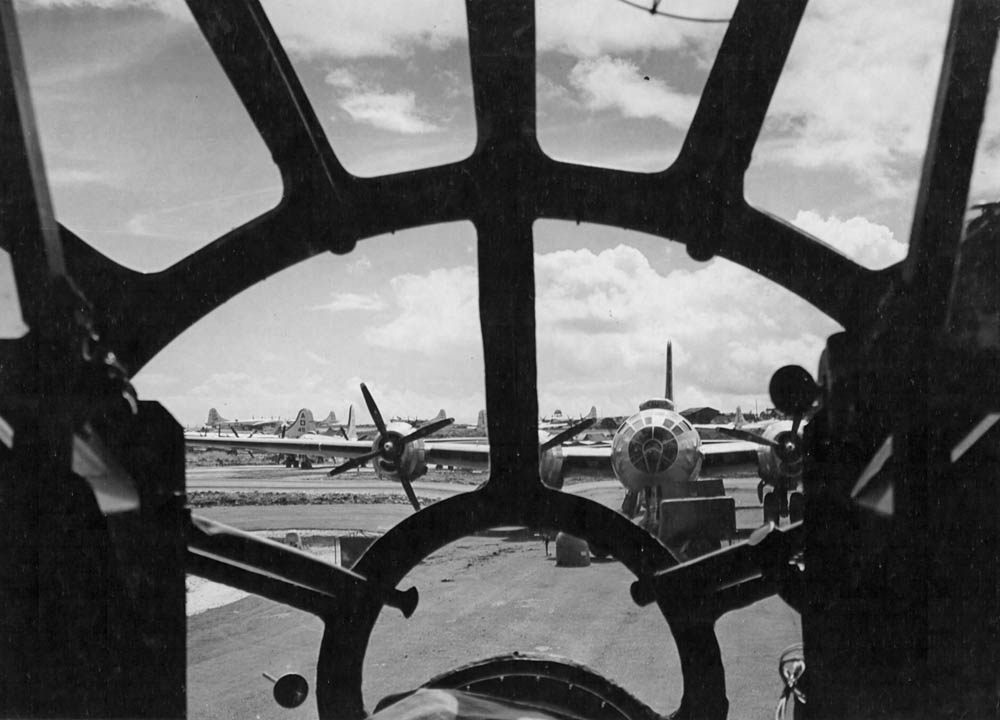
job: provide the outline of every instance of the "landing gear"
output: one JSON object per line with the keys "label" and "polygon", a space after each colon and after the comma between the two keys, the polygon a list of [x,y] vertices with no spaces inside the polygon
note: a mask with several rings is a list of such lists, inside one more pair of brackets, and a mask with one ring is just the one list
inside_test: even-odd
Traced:
{"label": "landing gear", "polygon": [[789,500],[789,506],[788,510],[789,514],[789,519],[792,523],[800,521],[804,519],[804,496],[802,492],[795,491],[791,493]]}
{"label": "landing gear", "polygon": [[763,498],[763,519],[764,523],[773,522],[778,525],[780,521],[780,514],[778,496],[776,492],[772,491],[765,494]]}
{"label": "landing gear", "polygon": [[313,465],[311,460],[307,457],[303,457],[299,463],[299,467],[302,469],[313,469]]}

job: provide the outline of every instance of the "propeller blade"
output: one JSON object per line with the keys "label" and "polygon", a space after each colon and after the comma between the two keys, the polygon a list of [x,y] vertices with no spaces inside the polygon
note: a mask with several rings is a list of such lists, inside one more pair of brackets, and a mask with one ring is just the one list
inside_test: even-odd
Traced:
{"label": "propeller blade", "polygon": [[360,387],[367,407],[375,425],[380,435],[384,437],[387,433],[386,426],[379,410],[371,394],[365,384],[361,383]]}
{"label": "propeller blade", "polygon": [[402,474],[400,474],[400,481],[403,486],[404,491],[415,511],[419,511],[421,508],[420,504],[409,478]]}
{"label": "propeller blade", "polygon": [[405,444],[425,437],[453,423],[454,418],[444,418],[426,424],[416,429],[401,439],[401,442]]}
{"label": "propeller blade", "polygon": [[569,427],[543,443],[539,452],[545,452],[557,446],[570,439],[591,426],[596,422],[596,418],[587,418],[581,422]]}
{"label": "propeller blade", "polygon": [[373,458],[378,456],[380,453],[377,449],[363,455],[350,459],[338,466],[333,468],[328,472],[328,476],[331,477],[361,466]]}
{"label": "propeller blade", "polygon": [[717,428],[718,432],[729,437],[774,448],[778,447],[778,443],[751,432],[739,429],[723,428]]}

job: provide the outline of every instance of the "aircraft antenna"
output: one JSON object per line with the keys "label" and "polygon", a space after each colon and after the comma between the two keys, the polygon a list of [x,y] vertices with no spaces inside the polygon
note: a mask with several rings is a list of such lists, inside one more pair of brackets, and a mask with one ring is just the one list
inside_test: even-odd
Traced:
{"label": "aircraft antenna", "polygon": [[649,6],[630,0],[618,0],[621,2],[632,7],[646,11],[650,14],[677,20],[704,23],[726,23],[730,22],[731,18],[713,18],[690,16],[663,11],[658,8],[663,0],[653,0]]}

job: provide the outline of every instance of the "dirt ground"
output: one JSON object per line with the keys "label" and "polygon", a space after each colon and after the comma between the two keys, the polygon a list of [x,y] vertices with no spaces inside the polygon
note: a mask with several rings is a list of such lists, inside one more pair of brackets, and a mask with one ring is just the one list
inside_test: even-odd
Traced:
{"label": "dirt ground", "polygon": [[[628,597],[632,575],[615,561],[597,562],[582,568],[557,567],[539,540],[520,534],[466,538],[440,550],[415,569],[401,586],[416,585],[422,597],[416,613],[408,620],[392,609],[382,612],[368,649],[363,690],[369,709],[384,695],[414,688],[439,673],[479,659],[513,651],[553,653],[583,663],[614,680],[664,715],[678,706],[681,690],[677,655],[667,627],[656,607],[639,608]],[[188,617],[189,717],[215,720],[234,718],[316,718],[314,695],[295,711],[278,708],[271,696],[271,683],[262,676],[298,672],[313,685],[322,625],[317,618],[251,595]],[[799,616],[776,597],[722,618],[716,625],[726,665],[731,719],[772,717],[780,689],[776,663],[781,650],[801,638]],[[379,530],[390,527],[413,512],[407,505],[378,503],[358,505],[244,506],[199,508],[197,512],[246,530],[281,531]],[[737,499],[739,527],[755,527],[761,519],[753,480],[740,478],[726,481],[727,494]],[[607,481],[572,489],[612,507],[620,502],[621,488]],[[231,476],[241,485],[255,479],[250,468]],[[189,481],[189,485],[216,482],[213,472]],[[309,478],[297,477],[286,480],[302,484]]]}
{"label": "dirt ground", "polygon": [[[554,653],[586,664],[619,683],[663,714],[675,708],[681,696],[677,655],[666,625],[655,607],[638,608],[627,595],[632,575],[616,562],[596,562],[585,568],[557,567],[552,556],[546,557],[541,541],[518,538],[475,537],[463,539],[431,556],[406,579],[422,593],[416,614],[408,620],[392,609],[384,611],[374,631],[365,666],[364,696],[370,708],[385,694],[413,688],[438,673],[472,661],[515,650]],[[253,596],[188,618],[189,716],[193,718],[316,718],[315,698],[311,696],[302,707],[292,711],[278,708],[271,697],[271,685],[260,673],[298,672],[313,682],[322,625],[317,618]],[[773,598],[723,618],[717,627],[726,665],[731,719],[772,717],[780,687],[775,664],[782,649],[800,638],[799,617],[779,599]]]}

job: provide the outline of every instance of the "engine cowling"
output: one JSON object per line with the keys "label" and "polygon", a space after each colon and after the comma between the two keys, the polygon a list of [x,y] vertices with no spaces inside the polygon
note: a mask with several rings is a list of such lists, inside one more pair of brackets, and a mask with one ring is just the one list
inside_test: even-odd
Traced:
{"label": "engine cowling", "polygon": [[758,451],[758,472],[762,481],[770,486],[791,488],[801,480],[803,461],[799,443],[792,436],[792,421],[778,421],[768,426],[761,435],[763,438],[777,443],[778,447],[759,446]]}
{"label": "engine cowling", "polygon": [[541,453],[539,459],[539,471],[542,482],[547,486],[557,490],[562,489],[564,482],[563,466],[564,456],[561,446],[557,445]]}
{"label": "engine cowling", "polygon": [[640,411],[626,420],[618,429],[612,442],[611,464],[617,478],[627,490],[636,491],[663,486],[668,483],[696,479],[701,466],[700,438],[696,430],[678,413],[664,405],[644,403]]}
{"label": "engine cowling", "polygon": [[373,467],[379,478],[399,482],[402,475],[413,481],[426,473],[425,448],[423,439],[408,442],[399,454],[392,453],[393,448],[399,447],[401,439],[413,431],[414,427],[405,422],[395,421],[386,426],[386,434],[373,440],[372,450],[390,450],[376,457],[372,462]]}

